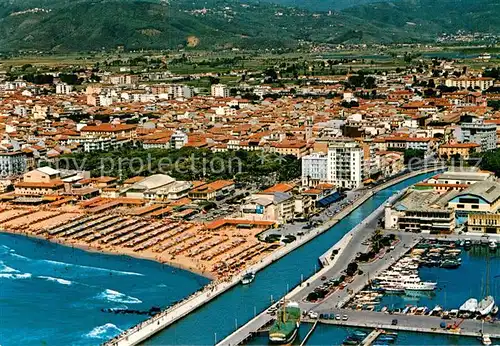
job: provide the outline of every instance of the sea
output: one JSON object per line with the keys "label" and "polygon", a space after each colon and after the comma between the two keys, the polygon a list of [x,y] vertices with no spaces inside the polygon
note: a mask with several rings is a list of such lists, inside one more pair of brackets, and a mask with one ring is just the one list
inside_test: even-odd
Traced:
{"label": "sea", "polygon": [[85,251],[23,236],[0,233],[0,346],[37,345],[61,346],[74,345],[97,345],[145,319],[144,315],[124,315],[104,312],[100,309],[119,308],[141,310],[149,310],[152,306],[166,307],[196,291],[208,283],[208,279],[197,275],[152,261],[142,260],[125,256],[104,255]]}

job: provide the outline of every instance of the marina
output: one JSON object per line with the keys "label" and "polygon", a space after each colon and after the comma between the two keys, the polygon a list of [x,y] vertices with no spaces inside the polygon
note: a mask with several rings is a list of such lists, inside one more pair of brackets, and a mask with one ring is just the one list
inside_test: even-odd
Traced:
{"label": "marina", "polygon": [[[402,239],[391,252],[390,261],[387,256],[362,267],[364,272],[364,280],[360,278],[349,280],[346,286],[339,286],[334,293],[317,302],[309,302],[303,299],[317,287],[324,286],[326,281],[334,285],[337,275],[333,276],[334,280],[330,281],[332,269],[327,266],[307,281],[305,286],[299,287],[287,295],[286,299],[298,300],[302,296],[301,307],[305,313],[313,311],[317,314],[320,323],[348,326],[377,328],[465,336],[480,338],[485,335],[489,338],[500,338],[500,329],[493,310],[486,316],[480,314],[481,318],[466,318],[459,312],[459,308],[467,299],[467,294],[460,290],[447,291],[441,288],[437,289],[439,280],[432,282],[426,278],[427,271],[441,270],[451,278],[455,272],[454,280],[446,280],[447,285],[461,285],[461,279],[456,274],[468,265],[470,258],[476,259],[474,255],[480,253],[488,255],[488,260],[498,269],[498,258],[489,247],[490,240],[482,246],[479,237],[475,237],[470,246],[465,245],[465,236],[453,236],[448,239],[433,240],[428,234],[424,237],[409,233],[402,233],[397,235]],[[437,304],[430,308],[423,304],[415,305],[403,304],[400,309],[393,304],[386,304],[387,300],[395,297],[403,302],[406,296],[428,297],[428,292],[433,293],[438,290],[441,297],[448,292],[461,297],[460,302],[453,307],[447,301],[450,311],[445,310]],[[405,272],[406,276],[404,280],[406,287],[400,288],[395,292],[388,292],[365,287],[374,280],[367,277],[367,271],[375,276],[380,276],[394,268]],[[256,330],[273,319],[261,315],[253,320],[247,325],[221,342],[220,345],[239,343],[234,337],[244,334],[246,339],[252,336],[252,329]],[[469,283],[476,287],[485,271],[477,268],[485,268],[486,258],[476,260],[475,268],[469,269],[475,272],[477,278]],[[357,310],[339,308],[350,302],[353,298],[366,299],[365,304]],[[488,308],[491,303],[486,297],[483,304]],[[387,274],[384,278],[386,282],[395,277]],[[498,285],[489,279],[495,286],[494,292],[498,292]],[[422,282],[428,282],[428,287],[422,288]],[[342,263],[349,263],[349,259],[343,258]],[[379,269],[373,270],[378,261]],[[314,323],[315,319],[304,319]],[[418,263],[412,256],[418,257]],[[451,261],[455,264],[448,266]],[[464,248],[460,248],[462,241]],[[464,261],[458,260],[465,257]],[[355,304],[355,308],[361,304]]]}

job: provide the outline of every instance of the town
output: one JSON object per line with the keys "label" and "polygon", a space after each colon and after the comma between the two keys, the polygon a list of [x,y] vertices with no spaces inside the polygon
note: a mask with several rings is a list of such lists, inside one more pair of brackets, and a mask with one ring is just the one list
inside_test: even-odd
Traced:
{"label": "town", "polygon": [[[484,245],[495,255],[500,241],[500,139],[500,68],[498,55],[482,54],[467,59],[426,57],[410,52],[394,54],[392,63],[360,57],[332,59],[318,57],[302,62],[285,58],[271,66],[244,67],[245,52],[231,52],[235,56],[224,60],[199,53],[120,55],[98,62],[36,63],[12,59],[0,60],[0,226],[3,232],[27,236],[81,249],[148,259],[205,276],[213,281],[199,291],[108,341],[109,345],[134,345],[146,339],[239,283],[251,286],[259,271],[343,222],[356,208],[391,186],[422,177],[402,189],[343,233],[351,237],[320,258],[322,268],[304,286],[302,282],[271,308],[220,343],[233,345],[244,342],[266,329],[272,342],[286,343],[295,338],[298,325],[290,327],[284,315],[307,322],[318,323],[361,326],[355,318],[369,317],[377,321],[377,309],[389,307],[382,294],[435,290],[437,283],[420,280],[417,267],[457,268],[463,264],[455,247]],[[459,311],[468,314],[461,334],[482,337],[483,344],[500,335],[493,292],[489,291]],[[345,340],[349,344],[371,344],[375,339],[392,341],[390,333],[359,333]],[[438,307],[414,307],[412,312],[442,317],[454,309]],[[441,329],[445,333],[460,333],[459,323]],[[409,282],[395,280],[410,265]],[[434,242],[445,237],[454,239],[453,245]],[[488,332],[476,333],[485,320]],[[428,333],[431,328],[426,319],[421,328]],[[399,330],[411,330],[402,323]],[[378,323],[388,329],[391,323]]]}

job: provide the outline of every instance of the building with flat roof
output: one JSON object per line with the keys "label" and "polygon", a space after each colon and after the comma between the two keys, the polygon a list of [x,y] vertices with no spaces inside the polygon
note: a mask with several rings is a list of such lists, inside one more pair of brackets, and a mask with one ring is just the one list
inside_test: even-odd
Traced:
{"label": "building with flat roof", "polygon": [[432,191],[411,190],[392,206],[386,204],[385,211],[385,229],[396,229],[413,232],[440,233],[451,233],[455,228],[455,213],[454,209],[448,206],[448,201],[452,192],[443,194],[438,192]]}
{"label": "building with flat roof", "polygon": [[496,234],[500,234],[500,214],[469,214],[467,222],[467,231],[470,232],[479,233]]}

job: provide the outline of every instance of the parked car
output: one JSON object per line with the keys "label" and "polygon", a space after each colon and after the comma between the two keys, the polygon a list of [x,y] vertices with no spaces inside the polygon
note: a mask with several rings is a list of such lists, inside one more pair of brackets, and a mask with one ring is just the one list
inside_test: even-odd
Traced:
{"label": "parked car", "polygon": [[343,321],[347,321],[349,317],[347,316],[349,315],[343,315],[342,318]]}
{"label": "parked car", "polygon": [[341,315],[339,314],[338,313],[335,317],[336,320],[341,320]]}
{"label": "parked car", "polygon": [[396,326],[398,324],[398,320],[397,319],[393,319],[391,323],[392,325]]}

